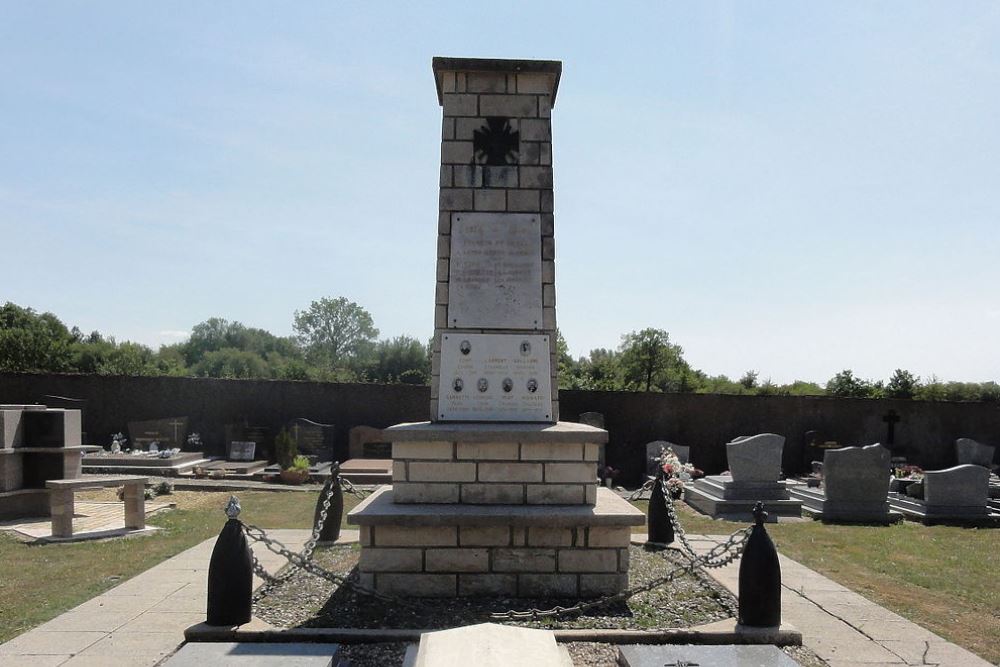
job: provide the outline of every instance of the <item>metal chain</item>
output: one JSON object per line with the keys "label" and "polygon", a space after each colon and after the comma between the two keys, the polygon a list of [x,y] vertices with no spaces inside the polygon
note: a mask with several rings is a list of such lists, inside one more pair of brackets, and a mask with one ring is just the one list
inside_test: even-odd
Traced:
{"label": "metal chain", "polygon": [[[683,547],[678,553],[689,561],[685,564],[674,567],[664,575],[641,585],[607,596],[588,601],[582,601],[570,607],[556,606],[550,609],[511,610],[490,614],[492,620],[522,620],[582,613],[591,609],[622,601],[664,585],[685,574],[692,574],[702,585],[711,588],[711,584],[705,577],[704,569],[724,567],[740,557],[752,526],[735,532],[700,557],[694,550],[681,526],[664,480],[659,480],[663,487],[666,509],[673,528]],[[269,574],[257,558],[253,555],[253,569],[266,583],[254,595],[253,602],[257,603],[275,587],[285,582],[300,569],[338,585],[389,603],[414,608],[423,606],[418,600],[387,595],[362,585],[346,577],[330,571],[315,563],[312,557],[316,542],[325,522],[333,491],[332,484],[312,536],[300,553],[293,552],[278,540],[267,536],[264,530],[251,524],[241,523],[248,539],[261,543],[272,552],[285,558],[292,567],[277,576]],[[348,492],[361,497],[360,491],[341,477],[341,485]],[[719,601],[730,613],[735,613],[732,602],[725,598]],[[650,489],[657,480],[651,480],[639,490]]]}
{"label": "metal chain", "polygon": [[304,560],[311,560],[317,543],[324,527],[331,504],[335,488],[333,484],[330,484],[322,504],[319,518],[315,525],[311,536],[304,546],[301,554]]}
{"label": "metal chain", "polygon": [[624,499],[631,501],[641,499],[646,492],[652,490],[655,479],[649,479],[641,486]]}
{"label": "metal chain", "polygon": [[366,490],[360,489],[348,480],[341,476],[338,477],[340,485],[344,491],[360,499],[364,499],[371,494],[371,490]]}

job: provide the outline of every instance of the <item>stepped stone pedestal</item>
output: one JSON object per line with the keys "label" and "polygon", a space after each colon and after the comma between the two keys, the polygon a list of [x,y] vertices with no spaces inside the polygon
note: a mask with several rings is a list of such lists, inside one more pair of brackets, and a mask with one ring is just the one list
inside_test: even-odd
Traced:
{"label": "stepped stone pedestal", "polygon": [[699,511],[714,517],[738,521],[753,521],[752,508],[757,501],[764,501],[769,522],[775,522],[780,517],[801,517],[802,501],[791,497],[788,487],[783,481],[765,482],[737,482],[727,475],[712,475],[697,480],[684,491],[684,501]]}
{"label": "stepped stone pedestal", "polygon": [[349,514],[348,521],[361,527],[361,582],[385,594],[418,596],[551,596],[573,598],[613,594],[628,587],[630,526],[644,524],[644,515],[608,489],[597,487],[597,465],[608,432],[589,425],[558,422],[551,116],[561,71],[559,62],[435,58],[433,65],[439,100],[443,108],[440,205],[431,389],[430,422],[400,424],[384,430],[382,436],[392,443],[392,488],[383,487]]}

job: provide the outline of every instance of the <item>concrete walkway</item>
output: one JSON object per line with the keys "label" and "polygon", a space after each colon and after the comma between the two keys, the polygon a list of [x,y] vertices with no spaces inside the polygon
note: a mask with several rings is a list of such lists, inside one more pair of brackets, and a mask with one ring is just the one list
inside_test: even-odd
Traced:
{"label": "concrete walkway", "polygon": [[[184,641],[184,629],[206,619],[208,568],[215,537],[163,562],[44,624],[0,645],[0,667],[56,666],[77,667],[148,667],[156,664],[179,647]],[[293,550],[300,550],[310,533],[304,530],[273,530],[270,534]],[[253,551],[268,572],[276,572],[284,563],[284,559],[254,542]],[[357,540],[357,531],[342,531],[343,537],[351,535]],[[261,585],[261,580],[255,576],[254,587]]]}
{"label": "concrete walkway", "polygon": [[[899,667],[905,665],[939,665],[943,667],[993,667],[987,661],[884,608],[791,559],[779,554],[782,579],[782,620],[793,625],[802,633],[803,643],[832,667]],[[738,590],[738,562],[723,568],[710,570],[710,574],[735,595]],[[688,535],[693,547],[699,552],[707,551],[726,538],[722,536]]]}
{"label": "concrete walkway", "polygon": [[[176,649],[184,642],[184,629],[205,619],[208,566],[214,538],[185,551],[43,625],[0,645],[0,667],[41,665],[92,666],[153,666]],[[834,667],[898,667],[904,665],[938,665],[950,667],[991,667],[986,661],[784,556],[780,556],[783,584],[782,606],[783,620],[797,627],[803,636],[803,643]],[[268,532],[294,550],[299,550],[309,536],[306,530],[277,530]],[[738,587],[738,563],[708,572],[735,594]],[[254,553],[268,570],[275,573],[284,563],[280,557],[255,544]],[[706,551],[723,539],[719,536],[692,535],[688,537],[696,549]],[[357,539],[357,531],[344,530],[341,540]]]}

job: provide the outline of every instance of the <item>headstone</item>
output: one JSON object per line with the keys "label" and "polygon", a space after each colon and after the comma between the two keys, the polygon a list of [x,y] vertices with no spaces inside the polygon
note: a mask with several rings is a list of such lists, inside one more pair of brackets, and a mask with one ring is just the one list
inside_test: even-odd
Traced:
{"label": "headstone", "polygon": [[965,464],[942,470],[926,471],[924,475],[924,501],[928,508],[965,508],[970,512],[978,513],[985,510],[988,496],[989,478],[989,471],[981,466],[969,464]]}
{"label": "headstone", "polygon": [[391,458],[391,443],[385,440],[381,429],[364,425],[360,425],[351,428],[348,433],[348,459],[370,458],[387,459]]}
{"label": "headstone", "polygon": [[135,449],[149,450],[149,445],[154,442],[158,443],[160,449],[182,448],[186,442],[188,427],[188,417],[174,417],[154,420],[129,422],[128,425],[131,447]]}
{"label": "headstone", "polygon": [[252,441],[230,441],[229,446],[228,460],[233,461],[253,461],[255,455],[256,443]]}
{"label": "headstone", "polygon": [[768,521],[775,521],[780,517],[800,517],[802,508],[802,500],[790,497],[788,486],[780,478],[784,437],[776,434],[761,434],[753,436],[738,436],[726,445],[730,475],[711,475],[698,479],[684,491],[684,499],[689,505],[711,516],[740,521],[751,520],[753,507],[757,501],[766,501]]}
{"label": "headstone", "polygon": [[797,667],[798,663],[775,646],[768,645],[624,645],[619,647],[618,665],[623,667]]}
{"label": "headstone", "polygon": [[878,444],[862,447],[849,447],[826,451],[823,466],[825,489],[825,498],[822,508],[822,519],[827,520],[864,521],[887,521],[889,508],[887,498],[889,482],[890,451]]}
{"label": "headstone", "polygon": [[767,433],[753,436],[740,436],[726,444],[727,458],[730,472],[734,482],[774,482],[779,480],[781,473],[782,454],[785,438],[780,435]]}
{"label": "headstone", "polygon": [[274,447],[274,438],[269,428],[262,426],[252,426],[244,422],[240,424],[229,424],[225,426],[225,438],[227,455],[233,442],[255,442],[255,449],[254,456],[259,459],[273,460],[272,455]]}
{"label": "headstone", "polygon": [[995,451],[995,448],[978,442],[969,438],[958,438],[955,442],[955,447],[958,464],[970,464],[983,466],[988,469],[992,469]]}
{"label": "headstone", "polygon": [[318,461],[334,461],[335,431],[334,425],[318,423],[304,418],[295,418],[286,427],[296,442],[299,455],[316,456]]}

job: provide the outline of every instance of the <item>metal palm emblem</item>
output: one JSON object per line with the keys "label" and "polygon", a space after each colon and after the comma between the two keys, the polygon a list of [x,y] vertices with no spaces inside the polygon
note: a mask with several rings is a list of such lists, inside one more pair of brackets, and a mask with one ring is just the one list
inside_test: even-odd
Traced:
{"label": "metal palm emblem", "polygon": [[519,148],[519,132],[512,130],[509,119],[501,117],[491,117],[486,119],[486,125],[473,131],[474,159],[476,163],[490,165],[508,165],[517,163]]}

